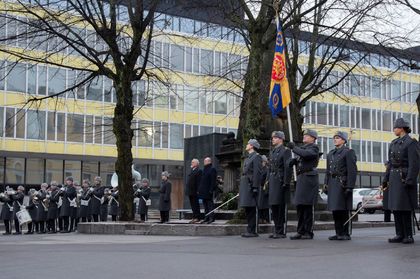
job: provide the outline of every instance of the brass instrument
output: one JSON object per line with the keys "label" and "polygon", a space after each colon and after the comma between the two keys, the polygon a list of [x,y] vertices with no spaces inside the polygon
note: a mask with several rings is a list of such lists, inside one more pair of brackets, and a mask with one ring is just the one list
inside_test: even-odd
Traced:
{"label": "brass instrument", "polygon": [[4,192],[0,193],[0,197],[5,198],[3,197],[15,195],[17,192],[12,188],[8,186],[6,186],[6,188]]}

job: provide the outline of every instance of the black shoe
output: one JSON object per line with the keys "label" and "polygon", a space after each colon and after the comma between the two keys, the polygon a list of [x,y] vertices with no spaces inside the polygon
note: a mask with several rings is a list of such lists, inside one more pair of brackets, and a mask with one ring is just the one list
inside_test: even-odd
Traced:
{"label": "black shoe", "polygon": [[351,237],[347,235],[342,235],[344,236],[337,236],[337,240],[342,241],[351,240]]}
{"label": "black shoe", "polygon": [[286,235],[284,234],[275,233],[270,237],[274,239],[279,239],[286,238]]}
{"label": "black shoe", "polygon": [[410,244],[414,243],[414,240],[412,236],[408,236],[408,237],[403,239],[402,242],[404,244]]}
{"label": "black shoe", "polygon": [[62,230],[64,231],[60,231],[60,233],[69,233],[69,231],[67,230]]}
{"label": "black shoe", "polygon": [[403,237],[399,236],[396,236],[393,238],[388,239],[388,242],[391,243],[401,243],[403,241]]}
{"label": "black shoe", "polygon": [[33,232],[29,231],[23,234],[28,235],[33,234]]}
{"label": "black shoe", "polygon": [[51,231],[47,232],[47,234],[55,234],[57,232],[55,231]]}
{"label": "black shoe", "polygon": [[254,237],[258,237],[258,234],[256,233],[250,233],[246,232],[248,233],[243,233],[242,232],[241,237],[248,238]]}
{"label": "black shoe", "polygon": [[313,239],[313,235],[311,234],[306,234],[302,235],[301,239],[303,240],[312,239]]}
{"label": "black shoe", "polygon": [[298,233],[290,237],[290,240],[295,240],[302,239],[302,235]]}
{"label": "black shoe", "polygon": [[21,235],[23,233],[19,232],[15,232],[15,233],[12,234],[14,235]]}
{"label": "black shoe", "polygon": [[11,235],[11,233],[10,232],[7,232],[3,233],[3,235]]}
{"label": "black shoe", "polygon": [[332,236],[331,235],[328,239],[332,241],[337,240],[338,240],[338,236],[336,235]]}

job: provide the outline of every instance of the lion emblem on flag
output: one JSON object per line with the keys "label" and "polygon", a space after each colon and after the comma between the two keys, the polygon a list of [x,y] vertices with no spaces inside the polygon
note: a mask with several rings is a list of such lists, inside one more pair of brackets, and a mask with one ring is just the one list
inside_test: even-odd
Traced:
{"label": "lion emblem on flag", "polygon": [[281,55],[279,54],[275,54],[272,70],[272,80],[273,80],[277,83],[281,81],[285,78],[286,72],[285,64],[283,59]]}

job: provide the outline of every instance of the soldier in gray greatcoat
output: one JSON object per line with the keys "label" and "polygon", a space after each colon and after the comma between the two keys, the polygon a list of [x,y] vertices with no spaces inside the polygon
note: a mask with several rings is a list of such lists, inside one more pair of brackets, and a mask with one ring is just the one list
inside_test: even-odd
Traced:
{"label": "soldier in gray greatcoat", "polygon": [[5,233],[4,231],[3,235],[10,235],[11,233],[11,222],[13,218],[13,201],[10,195],[8,195],[8,191],[6,191],[0,195],[0,200],[3,204],[0,216],[0,220],[3,220],[5,228]]}
{"label": "soldier in gray greatcoat", "polygon": [[169,174],[167,171],[163,171],[161,175],[162,180],[161,185],[159,191],[160,195],[159,202],[159,209],[161,217],[160,223],[164,223],[169,222],[169,214],[171,207],[171,195],[172,185],[170,181],[169,180]]}
{"label": "soldier in gray greatcoat", "polygon": [[355,151],[346,146],[348,139],[348,133],[339,131],[333,137],[335,149],[331,150],[327,156],[325,183],[325,190],[328,194],[328,209],[333,213],[336,235],[329,237],[329,240],[350,240],[351,229],[350,225],[351,221],[344,225],[350,217],[353,201],[353,188],[354,188],[357,176],[357,159]]}
{"label": "soldier in gray greatcoat", "polygon": [[270,220],[269,215],[269,208],[270,210],[269,201],[268,176],[268,158],[264,155],[262,155],[261,158],[262,162],[261,175],[261,184],[258,199],[258,204],[259,222],[263,224],[268,224]]}
{"label": "soldier in gray greatcoat", "polygon": [[48,184],[46,183],[41,183],[41,189],[38,191],[37,200],[38,198],[37,215],[36,219],[39,225],[39,233],[43,234],[46,233],[46,225],[45,225],[47,220],[48,208],[44,201],[46,197],[47,193]]}
{"label": "soldier in gray greatcoat", "polygon": [[92,193],[91,191],[91,195],[90,208],[93,221],[94,222],[98,222],[100,213],[101,203],[102,198],[104,195],[105,187],[101,185],[102,179],[101,181],[101,177],[97,176],[94,180],[94,189]]}
{"label": "soldier in gray greatcoat", "polygon": [[301,239],[313,239],[314,206],[317,200],[319,187],[319,180],[317,167],[319,160],[319,147],[315,142],[318,136],[317,132],[313,130],[305,130],[303,140],[304,145],[300,147],[295,146],[293,142],[288,143],[288,147],[298,156],[291,160],[289,166],[296,165],[297,173],[296,190],[294,200],[297,210],[298,221],[297,234],[291,237],[292,240]]}
{"label": "soldier in gray greatcoat", "polygon": [[243,237],[257,237],[258,235],[256,230],[257,228],[257,219],[256,215],[257,211],[257,201],[259,190],[261,183],[261,169],[262,165],[261,161],[261,157],[256,151],[261,147],[257,140],[253,139],[250,139],[246,147],[246,151],[248,152],[248,155],[244,162],[243,167],[242,173],[240,181],[239,195],[239,206],[244,208],[245,210],[247,221],[247,232],[240,235]]}
{"label": "soldier in gray greatcoat", "polygon": [[149,180],[147,178],[143,178],[141,181],[141,185],[139,189],[135,192],[135,196],[139,198],[139,202],[138,213],[140,217],[141,222],[145,222],[147,218],[148,210],[148,206],[147,202],[150,198],[151,191],[150,184]]}
{"label": "soldier in gray greatcoat", "polygon": [[60,197],[59,195],[60,193],[58,189],[57,188],[58,185],[56,181],[52,181],[50,184],[50,190],[47,195],[46,198],[48,201],[48,206],[47,219],[49,230],[48,234],[49,233],[56,233],[56,220],[58,217],[58,205]]}
{"label": "soldier in gray greatcoat", "polygon": [[269,203],[271,207],[274,224],[273,233],[268,237],[276,239],[286,237],[287,215],[287,198],[289,194],[291,177],[292,173],[291,169],[288,165],[291,157],[291,151],[284,146],[285,134],[281,131],[276,131],[272,133],[272,144],[274,147],[270,152],[269,159],[270,163],[269,170]]}
{"label": "soldier in gray greatcoat", "polygon": [[413,235],[412,216],[413,212],[417,207],[417,179],[419,172],[419,144],[417,140],[412,139],[409,135],[411,132],[409,125],[404,119],[400,118],[394,122],[394,134],[398,137],[391,142],[389,149],[389,167],[387,168],[383,185],[388,188],[389,193],[388,200],[388,207],[393,213],[395,222],[396,236],[388,240],[391,243],[399,243],[410,244],[414,242]]}
{"label": "soldier in gray greatcoat", "polygon": [[60,211],[60,215],[63,219],[63,229],[60,233],[67,233],[72,232],[76,217],[77,213],[77,205],[76,200],[77,194],[76,189],[73,182],[73,177],[67,177],[65,181],[65,186],[63,190],[61,190],[59,194],[62,198],[62,205]]}
{"label": "soldier in gray greatcoat", "polygon": [[118,186],[112,189],[109,197],[109,204],[110,206],[109,215],[111,215],[112,219],[112,221],[117,221],[117,217],[119,214],[119,204],[118,197],[119,199],[118,190]]}

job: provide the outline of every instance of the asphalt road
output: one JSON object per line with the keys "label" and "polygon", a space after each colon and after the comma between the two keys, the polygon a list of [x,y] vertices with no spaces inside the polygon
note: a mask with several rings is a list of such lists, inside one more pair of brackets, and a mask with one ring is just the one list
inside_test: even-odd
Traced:
{"label": "asphalt road", "polygon": [[415,245],[388,244],[386,240],[393,235],[393,228],[376,228],[374,229],[358,229],[353,232],[353,240],[349,242],[333,242],[326,239],[333,232],[327,231],[316,232],[315,240],[292,241],[287,239],[271,240],[265,235],[252,239],[243,239],[237,236],[221,237],[185,237],[116,235],[92,235],[70,234],[20,236],[0,236],[0,278],[43,278],[100,279],[109,278],[186,279],[253,278],[332,278],[336,279],[387,278],[419,278],[420,270],[420,236],[415,236]]}

